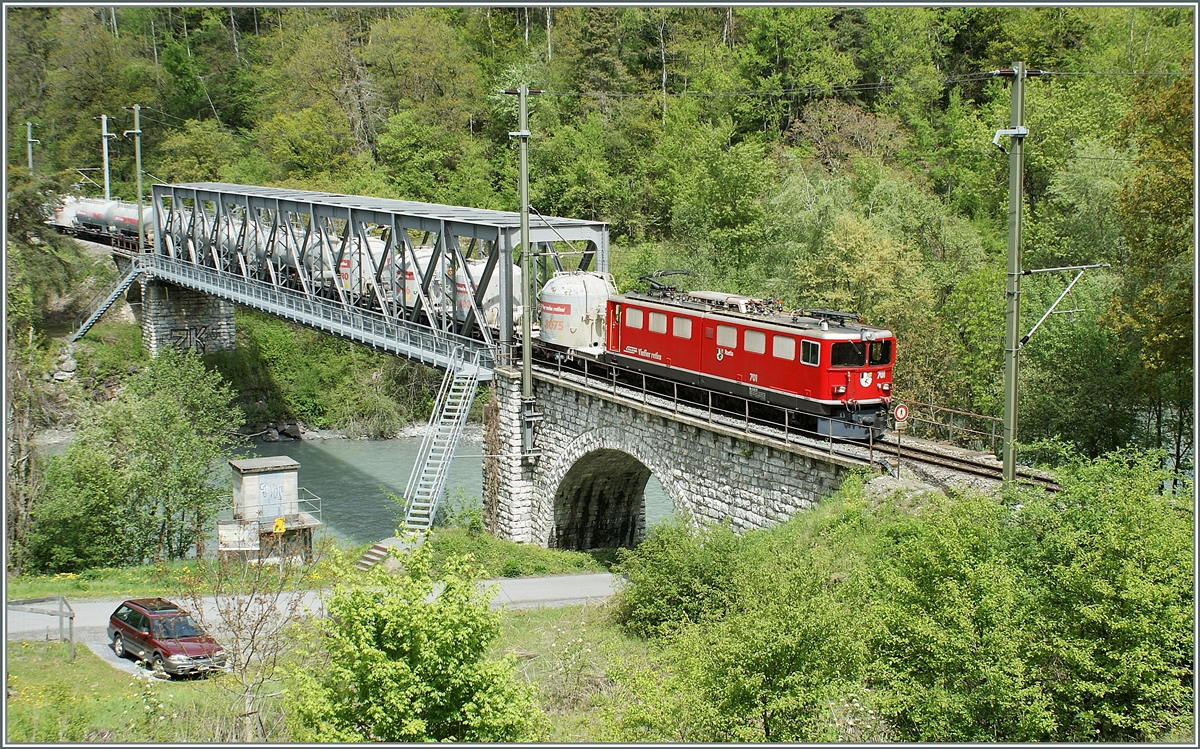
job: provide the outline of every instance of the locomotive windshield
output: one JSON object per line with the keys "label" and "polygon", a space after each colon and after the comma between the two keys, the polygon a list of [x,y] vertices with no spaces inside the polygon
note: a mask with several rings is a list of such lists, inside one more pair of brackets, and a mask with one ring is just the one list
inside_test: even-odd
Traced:
{"label": "locomotive windshield", "polygon": [[892,363],[892,342],[888,340],[867,343],[851,341],[834,343],[831,348],[831,365],[835,367],[855,367],[867,365],[873,366],[885,366]]}
{"label": "locomotive windshield", "polygon": [[871,366],[885,366],[891,364],[892,360],[892,343],[889,339],[884,341],[875,341],[870,344],[868,361]]}
{"label": "locomotive windshield", "polygon": [[836,367],[847,367],[864,366],[866,358],[866,345],[861,342],[839,342],[833,344],[831,348],[831,366]]}

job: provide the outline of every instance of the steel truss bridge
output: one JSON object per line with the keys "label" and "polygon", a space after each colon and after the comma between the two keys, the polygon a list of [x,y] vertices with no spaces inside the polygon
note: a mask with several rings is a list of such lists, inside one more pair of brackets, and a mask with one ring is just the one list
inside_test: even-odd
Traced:
{"label": "steel truss bridge", "polygon": [[[135,260],[136,271],[442,369],[474,368],[480,380],[490,380],[493,367],[511,357],[515,326],[520,314],[520,217],[519,213],[328,193],[216,183],[154,185],[152,203],[155,242]],[[556,270],[608,270],[608,225],[600,222],[535,215],[529,219],[529,241],[535,293]]]}

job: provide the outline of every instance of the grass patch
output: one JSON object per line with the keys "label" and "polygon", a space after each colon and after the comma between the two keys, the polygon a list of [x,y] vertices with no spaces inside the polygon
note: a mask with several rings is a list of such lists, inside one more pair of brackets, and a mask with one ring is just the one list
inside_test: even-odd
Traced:
{"label": "grass patch", "polygon": [[111,322],[101,322],[96,324],[76,346],[75,356],[80,366],[80,375],[93,378],[99,383],[111,378],[124,379],[132,368],[147,364],[150,358],[147,349],[143,346],[140,327],[135,323]]}
{"label": "grass patch", "polygon": [[469,556],[484,569],[484,576],[489,578],[555,575],[597,572],[606,572],[606,567],[587,553],[545,548],[535,545],[521,544],[497,538],[488,533],[455,527],[434,529],[427,542],[433,546],[435,570],[451,555]]}
{"label": "grass patch", "polygon": [[133,567],[92,569],[77,573],[63,573],[43,575],[24,575],[8,578],[7,583],[7,600],[15,600],[60,595],[73,599],[105,599],[165,596],[179,589],[185,576],[195,570],[195,560],[143,565]]}
{"label": "grass patch", "polygon": [[[74,573],[17,576],[7,579],[7,601],[61,595],[71,600],[124,599],[160,596],[170,598],[196,585],[204,577],[197,574],[197,562],[193,559],[120,568],[103,568]],[[352,567],[371,544],[361,544],[344,548],[331,541],[317,551],[317,561],[306,569],[304,587],[311,589],[327,587],[351,574]]]}
{"label": "grass patch", "polygon": [[171,681],[140,678],[116,670],[78,642],[75,663],[71,663],[67,643],[10,640],[6,647],[6,684],[8,691],[5,742],[76,742],[177,741],[202,739],[200,715],[213,711],[226,694],[213,682],[205,680]]}
{"label": "grass patch", "polygon": [[645,660],[654,644],[628,635],[614,622],[607,604],[547,608],[506,610],[503,615],[501,636],[494,648],[495,654],[512,653],[517,657],[517,670],[520,677],[537,686],[541,706],[550,717],[553,731],[548,740],[553,743],[570,743],[602,740],[604,734],[602,710],[611,698],[615,686],[605,675],[614,664]]}

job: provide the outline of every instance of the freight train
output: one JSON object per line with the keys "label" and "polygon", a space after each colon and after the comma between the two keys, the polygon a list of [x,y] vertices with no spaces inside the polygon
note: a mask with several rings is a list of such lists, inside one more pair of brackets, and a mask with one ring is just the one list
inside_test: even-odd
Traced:
{"label": "freight train", "polygon": [[[436,274],[424,289],[416,271],[429,267],[436,251],[431,244],[414,245],[403,257],[399,252],[387,256],[386,229],[375,229],[364,238],[352,236],[338,262],[332,252],[323,252],[319,238],[300,229],[288,240],[282,235],[273,238],[268,228],[259,223],[238,221],[224,215],[203,231],[206,240],[212,236],[218,255],[241,253],[247,263],[254,265],[271,264],[287,282],[302,275],[319,289],[332,293],[335,286],[362,299],[378,298],[412,308],[424,293],[426,312],[452,314],[460,323],[468,319],[473,298],[487,261],[476,257]],[[48,222],[58,230],[84,238],[109,242],[130,249],[136,245],[128,239],[137,236],[138,205],[122,201],[70,196],[54,210]],[[190,234],[193,212],[184,210],[175,215],[175,224],[165,227],[165,245],[168,251],[180,257],[193,257],[198,250]],[[499,272],[494,272],[479,306],[485,323],[493,328],[499,325]],[[154,206],[142,207],[142,224],[147,246],[155,245]],[[520,266],[512,266],[513,287],[520,288],[522,276]],[[305,237],[303,249],[295,247],[297,237]],[[520,306],[514,310],[516,323],[520,324]],[[373,269],[382,266],[379,282]]]}
{"label": "freight train", "polygon": [[[56,207],[49,223],[64,228],[78,230],[87,233],[96,233],[136,237],[138,232],[138,208],[137,204],[114,200],[68,197],[61,206]],[[151,206],[142,206],[142,220],[143,234],[148,236],[153,230],[153,211]]]}
{"label": "freight train", "polygon": [[852,439],[876,438],[885,431],[897,341],[889,330],[864,324],[857,315],[829,310],[784,310],[779,301],[710,291],[681,292],[648,276],[650,287],[645,293],[618,293],[608,273],[576,272],[556,274],[542,289],[539,344],[555,351],[557,360],[583,358],[649,375],[661,382],[669,382],[735,396],[785,414],[786,421],[823,435]]}
{"label": "freight train", "polygon": [[[883,434],[892,393],[892,371],[898,346],[890,330],[865,324],[856,314],[828,310],[787,310],[776,300],[707,291],[681,291],[658,280],[677,271],[664,271],[644,278],[647,291],[618,294],[610,274],[590,271],[557,272],[542,288],[533,344],[538,359],[560,363],[588,360],[616,371],[642,373],[658,383],[670,383],[676,396],[680,387],[738,399],[782,417],[784,422],[826,436],[865,440]],[[270,236],[260,225],[219,225],[211,235],[218,244],[234,243],[247,264],[270,266],[277,281],[301,274],[296,257],[302,258],[303,276],[322,294],[333,295],[335,285],[363,300],[380,298],[412,309],[423,295],[426,314],[451,314],[460,322],[467,319],[486,261],[478,258],[437,272],[434,246],[408,246],[403,253],[387,251],[386,229],[349,239],[335,270],[333,254],[322,250],[315,236],[301,252]],[[137,235],[137,205],[85,198],[67,200],[50,221],[61,229],[108,235],[113,240]],[[479,309],[487,326],[499,326],[499,271],[493,273]],[[165,244],[174,255],[185,258],[197,255],[186,226],[166,226]],[[148,235],[152,233],[152,208],[143,208],[143,225]],[[435,274],[423,288],[417,270],[434,267]],[[521,268],[512,266],[513,288],[521,288]],[[514,321],[519,324],[523,309],[514,303]],[[188,223],[189,212],[180,213],[181,223]]]}

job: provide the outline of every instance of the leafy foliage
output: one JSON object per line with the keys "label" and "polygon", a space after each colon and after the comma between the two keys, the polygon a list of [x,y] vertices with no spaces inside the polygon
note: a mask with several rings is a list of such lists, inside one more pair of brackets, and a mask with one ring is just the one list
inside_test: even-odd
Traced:
{"label": "leafy foliage", "polygon": [[229,388],[217,374],[206,371],[197,355],[163,351],[135,377],[114,401],[94,405],[79,434],[63,455],[48,459],[45,497],[38,506],[29,543],[33,566],[46,571],[76,571],[84,568],[183,558],[202,542],[228,492],[211,480],[212,463],[227,455],[239,417]]}
{"label": "leafy foliage", "polygon": [[[1113,373],[1104,367],[1076,371],[1077,390],[1055,392],[1076,404],[1104,392],[1118,413],[1133,415],[1132,432],[1119,424],[1114,434],[1140,444],[1169,447],[1177,465],[1187,465],[1192,446],[1189,351],[1191,315],[1191,16],[1173,8],[414,8],[13,8],[9,25],[9,132],[34,122],[39,173],[95,168],[96,116],[108,114],[115,133],[127,128],[131,101],[147,102],[142,138],[147,173],[170,179],[214,179],[514,210],[516,206],[516,98],[500,92],[524,82],[544,92],[531,98],[531,196],[539,212],[610,221],[613,271],[622,282],[664,267],[688,269],[695,285],[807,305],[845,303],[898,334],[897,395],[973,413],[997,414],[1000,356],[994,283],[1005,250],[1007,162],[990,141],[1009,120],[1009,82],[985,74],[1019,59],[1052,73],[1027,84],[1025,265],[1049,267],[1106,261],[1120,284],[1103,283],[1111,313],[1081,333],[1096,342],[1095,326],[1114,330],[1134,388],[1105,388]],[[1060,431],[1092,455],[1114,444],[1072,426],[1069,412],[1052,417],[1042,398],[1028,428],[1037,437]],[[132,143],[121,137],[110,142],[114,192],[132,198]],[[364,391],[369,431],[392,424],[386,405]],[[9,163],[22,163],[22,142],[9,141]],[[1026,303],[1021,327],[1028,329],[1041,311]],[[326,418],[315,403],[303,406],[310,419]]]}
{"label": "leafy foliage", "polygon": [[[927,494],[872,498],[855,479],[821,507],[774,528],[739,538],[736,565],[714,565],[730,542],[714,528],[670,527],[670,555],[659,530],[621,563],[630,572],[618,612],[627,627],[659,639],[662,658],[614,671],[620,690],[608,713],[612,738],[629,741],[824,741],[844,738],[857,720],[859,740],[978,741],[1146,741],[1173,734],[1191,721],[1192,679],[1191,487],[1165,494],[1161,454],[1120,450],[1096,459],[1070,458],[1060,453],[1062,492],[1050,495],[1031,489],[1010,489],[1003,497]],[[707,583],[714,569],[730,570],[718,586]],[[674,593],[704,589],[705,596]]]}
{"label": "leafy foliage", "polygon": [[305,741],[530,741],[545,735],[548,727],[529,687],[515,680],[512,656],[497,660],[486,658],[487,649],[498,633],[499,614],[488,609],[489,595],[476,587],[477,571],[461,560],[448,560],[440,573],[438,590],[430,575],[431,549],[424,544],[403,556],[404,574],[390,575],[380,565],[373,568],[366,582],[336,587],[326,604],[327,617],[316,622],[309,644],[291,672],[285,697],[299,738]]}
{"label": "leafy foliage", "polygon": [[237,383],[238,401],[249,424],[273,422],[288,418],[296,418],[315,428],[333,428],[374,437],[394,435],[403,425],[428,414],[441,376],[433,370],[253,312],[239,311],[236,316],[238,344],[236,351],[212,353],[211,362],[230,382]]}

